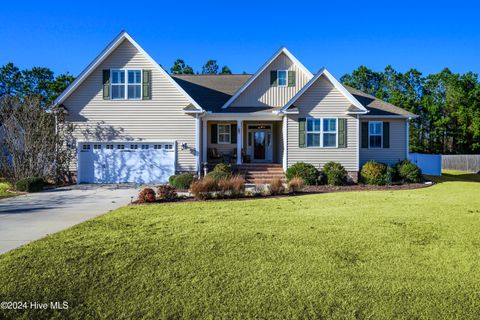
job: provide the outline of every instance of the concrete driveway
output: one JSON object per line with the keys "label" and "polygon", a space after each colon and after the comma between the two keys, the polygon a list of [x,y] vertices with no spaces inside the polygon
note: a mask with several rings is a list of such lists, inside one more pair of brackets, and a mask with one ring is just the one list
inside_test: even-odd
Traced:
{"label": "concrete driveway", "polygon": [[139,189],[132,185],[78,185],[54,189],[38,193],[29,194],[0,200],[0,254],[25,244],[74,225],[130,203],[132,197],[136,198]]}

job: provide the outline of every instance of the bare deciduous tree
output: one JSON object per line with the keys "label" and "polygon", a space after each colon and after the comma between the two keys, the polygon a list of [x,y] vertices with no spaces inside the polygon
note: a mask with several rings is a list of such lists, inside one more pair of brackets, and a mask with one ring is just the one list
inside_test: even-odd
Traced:
{"label": "bare deciduous tree", "polygon": [[40,97],[30,97],[22,98],[3,95],[0,99],[0,122],[1,128],[0,175],[13,183],[20,179],[34,176],[43,177],[58,182],[68,176],[68,167],[74,153],[68,146],[68,141],[71,137],[73,127],[64,121],[64,115],[59,109],[47,111],[42,107],[42,103]]}

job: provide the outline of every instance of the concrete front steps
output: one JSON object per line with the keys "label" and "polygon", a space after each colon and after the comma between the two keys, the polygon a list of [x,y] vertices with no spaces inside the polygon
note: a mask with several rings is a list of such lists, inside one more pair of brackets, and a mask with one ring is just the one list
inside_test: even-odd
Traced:
{"label": "concrete front steps", "polygon": [[247,183],[254,184],[263,184],[268,183],[274,178],[279,178],[285,181],[285,177],[282,166],[281,164],[259,163],[251,163],[247,164],[237,165],[235,168],[236,172],[244,177]]}

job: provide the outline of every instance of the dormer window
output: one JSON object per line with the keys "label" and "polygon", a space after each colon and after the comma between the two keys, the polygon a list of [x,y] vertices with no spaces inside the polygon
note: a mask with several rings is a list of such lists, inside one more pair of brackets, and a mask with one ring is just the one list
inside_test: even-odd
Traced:
{"label": "dormer window", "polygon": [[283,87],[287,86],[287,76],[288,74],[286,70],[277,70],[277,74],[278,84],[279,87]]}
{"label": "dormer window", "polygon": [[111,70],[111,89],[112,99],[118,100],[127,99],[132,100],[136,100],[141,99],[142,79],[142,74],[141,70],[133,70],[119,69],[117,70]]}

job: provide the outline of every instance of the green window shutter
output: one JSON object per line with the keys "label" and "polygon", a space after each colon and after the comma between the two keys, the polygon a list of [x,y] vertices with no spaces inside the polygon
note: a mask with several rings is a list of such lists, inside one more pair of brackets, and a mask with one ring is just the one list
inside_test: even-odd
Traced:
{"label": "green window shutter", "polygon": [[218,137],[217,132],[218,134],[218,128],[217,124],[212,124],[211,127],[211,142],[212,144],[216,144],[218,140],[217,141]]}
{"label": "green window shutter", "polygon": [[362,142],[362,148],[368,148],[369,146],[369,134],[368,129],[369,131],[369,126],[368,122],[362,122],[361,130],[362,134],[361,140]]}
{"label": "green window shutter", "polygon": [[278,86],[277,85],[277,71],[275,70],[271,70],[270,73],[270,85],[274,87]]}
{"label": "green window shutter", "polygon": [[232,144],[236,144],[237,142],[237,124],[231,124],[230,129],[230,135],[231,135],[230,139]]}
{"label": "green window shutter", "polygon": [[383,122],[383,148],[389,148],[390,146],[390,123],[388,122]]}
{"label": "green window shutter", "polygon": [[142,99],[145,100],[151,100],[151,80],[152,82],[151,75],[151,70],[143,70],[142,92]]}
{"label": "green window shutter", "polygon": [[288,71],[288,87],[294,87],[296,84],[296,75],[295,71]]}
{"label": "green window shutter", "polygon": [[103,98],[104,100],[108,100],[111,98],[110,91],[110,70],[103,70]]}
{"label": "green window shutter", "polygon": [[301,148],[305,148],[306,146],[306,119],[304,118],[299,118],[299,147]]}
{"label": "green window shutter", "polygon": [[341,148],[346,148],[347,146],[347,134],[346,119],[338,119],[338,147]]}

